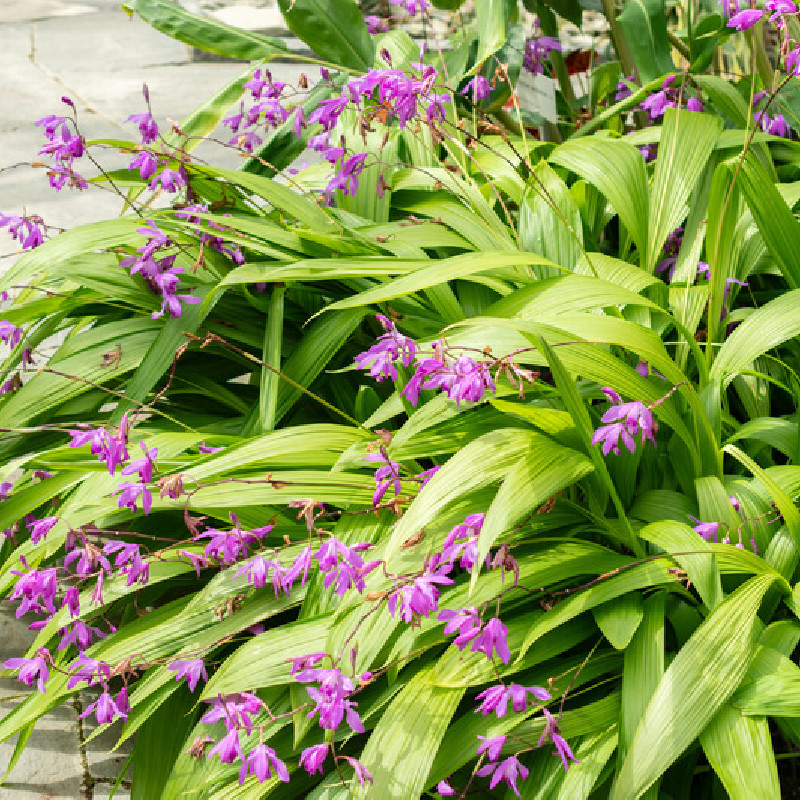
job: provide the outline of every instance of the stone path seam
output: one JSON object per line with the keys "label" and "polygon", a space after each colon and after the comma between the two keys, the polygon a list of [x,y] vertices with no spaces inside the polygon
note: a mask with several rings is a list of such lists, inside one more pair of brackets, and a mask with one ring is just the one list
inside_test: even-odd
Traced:
{"label": "stone path seam", "polygon": [[92,106],[92,104],[73,87],[68,85],[60,76],[49,69],[37,59],[36,50],[36,23],[32,23],[30,27],[30,44],[29,59],[32,65],[41,72],[48,78],[63,88],[66,94],[78,100],[83,105],[86,112],[94,114],[101,118],[121,131],[125,130],[118,120],[106,115]]}
{"label": "stone path seam", "polygon": [[83,774],[80,790],[81,800],[93,800],[93,790],[94,782],[90,772],[87,754],[84,727],[81,715],[84,711],[79,692],[72,697],[72,705],[76,715],[76,720],[78,735],[80,761]]}

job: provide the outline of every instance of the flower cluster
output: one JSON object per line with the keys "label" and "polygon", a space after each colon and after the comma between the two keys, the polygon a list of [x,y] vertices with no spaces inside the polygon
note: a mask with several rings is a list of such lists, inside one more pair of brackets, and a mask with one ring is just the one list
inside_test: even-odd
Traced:
{"label": "flower cluster", "polygon": [[[760,21],[766,18],[775,25],[779,33],[781,41],[779,49],[779,55],[783,60],[784,68],[789,75],[800,76],[800,43],[786,35],[788,18],[800,16],[800,7],[792,0],[766,0],[763,9],[745,8],[730,16],[727,25],[739,31],[747,31]],[[781,121],[776,126],[776,130],[771,132],[777,135],[785,135],[777,131],[787,129],[785,121],[781,116]]]}
{"label": "flower cluster", "polygon": [[395,363],[399,358],[404,368],[408,367],[413,361],[417,352],[417,345],[413,340],[400,333],[393,322],[383,315],[378,314],[376,317],[386,332],[378,338],[377,342],[366,351],[356,356],[355,360],[360,369],[369,369],[369,373],[376,381],[381,381],[385,378],[397,379],[398,375]]}
{"label": "flower cluster", "polygon": [[[320,152],[335,169],[323,193],[329,200],[337,189],[350,194],[357,191],[360,175],[366,164],[367,153],[349,154],[344,144],[332,141],[332,133],[345,109],[351,106],[358,110],[363,129],[368,130],[372,119],[379,119],[386,124],[395,119],[403,128],[424,110],[425,122],[430,125],[445,118],[444,104],[451,101],[448,95],[433,91],[440,73],[432,67],[416,63],[411,66],[420,74],[418,78],[411,78],[399,69],[372,69],[362,76],[348,80],[338,95],[322,102],[312,111],[307,120],[300,118],[300,108],[297,113],[297,128],[319,124],[323,130],[309,138],[308,148]],[[484,86],[478,81],[476,91],[484,92]],[[379,181],[379,192],[384,185]]]}
{"label": "flower cluster", "polygon": [[656,445],[654,435],[658,427],[650,407],[646,407],[640,402],[622,403],[620,396],[612,389],[605,387],[601,390],[614,405],[600,418],[602,422],[611,424],[599,427],[595,432],[592,439],[592,444],[602,443],[602,451],[604,456],[613,451],[616,455],[620,454],[619,442],[620,438],[631,453],[635,452],[636,443],[633,437],[640,432],[642,445],[647,438]]}
{"label": "flower cluster", "polygon": [[46,683],[49,677],[48,661],[52,662],[52,656],[46,648],[41,648],[36,651],[34,659],[14,658],[6,660],[3,666],[7,669],[19,669],[18,680],[26,685],[31,686],[36,683],[38,690],[44,694],[46,693]]}
{"label": "flower cluster", "polygon": [[11,570],[12,574],[19,576],[9,600],[20,601],[15,617],[19,618],[28,612],[41,613],[45,610],[51,615],[56,612],[53,602],[58,592],[58,580],[56,568],[30,569],[24,557],[19,557],[26,572]]}
{"label": "flower cluster", "polygon": [[68,431],[71,438],[70,447],[76,448],[89,444],[91,453],[101,461],[105,463],[111,476],[115,473],[116,469],[129,459],[127,448],[129,427],[126,414],[120,423],[117,433],[111,433],[104,428],[76,430]]}
{"label": "flower cluster", "polygon": [[207,561],[229,565],[239,561],[242,556],[247,553],[248,548],[256,544],[273,530],[272,525],[245,531],[241,529],[238,518],[235,514],[231,513],[230,518],[234,527],[226,532],[215,529],[209,529],[202,533],[197,534],[193,539],[198,540],[206,538],[211,539],[204,549],[204,556]]}
{"label": "flower cluster", "polygon": [[[577,762],[569,745],[560,733],[557,720],[543,704],[551,699],[550,693],[541,687],[525,687],[515,684],[508,686],[501,684],[487,689],[475,698],[483,701],[476,712],[485,715],[495,712],[499,718],[505,714],[510,699],[514,713],[528,713],[528,694],[532,695],[545,718],[545,728],[536,746],[536,750],[550,741],[556,748],[555,753],[561,757],[566,772],[571,762]],[[501,760],[502,752],[507,742],[507,736],[487,737],[477,735],[481,741],[477,749],[478,756],[485,755],[489,763],[478,769],[477,776],[482,777],[490,776],[490,790],[495,789],[500,782],[505,782],[519,798],[520,796],[516,783],[519,777],[525,781],[530,771],[518,760],[518,753]],[[440,795],[449,796],[455,793],[449,781],[442,781],[437,788]]]}
{"label": "flower cluster", "polygon": [[317,686],[307,686],[306,691],[315,705],[307,715],[309,719],[319,715],[319,726],[325,729],[335,731],[344,719],[352,730],[357,733],[363,733],[365,729],[361,720],[355,709],[358,704],[349,699],[355,688],[352,679],[336,668],[317,668],[312,666],[293,673],[296,680],[302,683],[315,683]]}
{"label": "flower cluster", "polygon": [[[38,155],[48,155],[54,157],[54,168],[48,171],[49,184],[58,191],[68,184],[70,188],[85,189],[88,183],[72,169],[75,159],[82,157],[85,151],[86,144],[84,138],[76,131],[74,134],[70,127],[70,123],[74,126],[73,120],[68,123],[66,117],[52,114],[44,117],[36,122],[36,126],[42,127],[47,142]],[[74,104],[65,96],[61,101],[74,109]]]}
{"label": "flower cluster", "polygon": [[127,719],[130,709],[130,705],[127,690],[124,686],[119,692],[116,699],[112,698],[107,686],[98,699],[89,705],[85,710],[78,718],[82,719],[94,713],[98,724],[111,723],[117,717]]}
{"label": "flower cluster", "polygon": [[648,112],[650,122],[654,122],[663,116],[667,108],[685,108],[690,111],[703,112],[703,104],[698,93],[695,97],[684,97],[684,87],[676,87],[675,83],[678,76],[674,74],[669,76],[663,81],[661,89],[647,97],[641,104],[641,108]]}
{"label": "flower cluster", "polygon": [[422,574],[405,583],[394,590],[389,594],[387,607],[389,612],[393,617],[399,608],[400,618],[407,624],[413,623],[430,613],[439,611],[439,590],[436,585],[451,585],[455,582],[447,575],[452,569],[451,565],[444,563],[439,555],[435,554],[423,566]]}
{"label": "flower cluster", "polygon": [[177,660],[168,665],[167,669],[176,673],[176,681],[180,681],[184,677],[186,680],[190,691],[194,691],[201,676],[207,682],[208,676],[203,659],[192,659],[190,660]]}
{"label": "flower cluster", "polygon": [[377,508],[383,500],[388,490],[392,489],[395,497],[399,496],[402,489],[401,471],[403,466],[400,463],[391,461],[382,453],[374,453],[363,457],[364,461],[381,463],[381,465],[375,472],[376,489],[373,495],[372,502],[373,507]]}
{"label": "flower cluster", "polygon": [[7,227],[12,239],[18,241],[22,249],[32,249],[42,244],[44,240],[43,231],[44,224],[42,219],[35,215],[24,216],[14,215],[8,215],[0,213],[0,228]]}
{"label": "flower cluster", "polygon": [[382,20],[378,17],[374,15],[365,15],[364,21],[371,35],[375,35],[379,33],[386,32],[389,30],[388,23]]}
{"label": "flower cluster", "polygon": [[[693,528],[695,532],[708,542],[713,538],[715,543],[719,542],[718,536],[721,528],[728,527],[719,521],[706,522],[702,522],[698,519],[690,515],[690,519],[694,524]],[[746,516],[737,528],[738,541],[733,544],[740,549],[744,549],[744,545],[742,537],[742,528],[747,520]],[[741,510],[741,506],[738,498],[730,495],[729,500],[737,515]],[[753,552],[758,554],[758,548],[755,539],[755,524],[753,527],[750,542]],[[730,533],[725,532],[721,544],[731,544],[731,538]],[[778,517],[767,521],[770,522],[777,521]]]}
{"label": "flower cluster", "polygon": [[478,74],[468,81],[465,87],[460,93],[469,97],[474,105],[489,99],[492,89],[488,80],[483,76]]}
{"label": "flower cluster", "polygon": [[[244,101],[240,105],[238,112],[224,119],[223,124],[229,127],[234,134],[227,144],[240,148],[250,154],[264,141],[255,132],[246,129],[263,123],[267,129],[277,127],[287,121],[290,113],[281,103],[280,99],[286,85],[279,81],[274,81],[269,70],[258,68],[243,88],[250,91],[254,104],[245,110]],[[302,109],[298,107],[297,115],[302,115]]]}
{"label": "flower cluster", "polygon": [[554,37],[541,35],[536,37],[532,37],[526,40],[524,49],[522,66],[525,70],[534,75],[540,75],[544,73],[544,66],[543,62],[549,57],[552,51],[562,51],[562,46],[559,40]]}
{"label": "flower cluster", "polygon": [[759,106],[768,95],[766,91],[760,91],[755,94],[752,101],[752,106],[755,113],[755,121],[764,132],[784,138],[791,138],[791,130],[783,114],[778,113],[771,116],[764,110],[759,110]]}
{"label": "flower cluster", "polygon": [[[160,188],[170,193],[176,192],[188,184],[187,176],[181,160],[178,165],[178,170],[165,166],[169,163],[168,152],[162,140],[160,154],[150,150],[145,146],[155,142],[159,134],[158,126],[149,111],[147,113],[130,115],[126,122],[137,122],[143,146],[137,148],[138,152],[129,165],[130,170],[138,169],[143,180],[150,180],[148,187],[150,191],[156,191]],[[148,88],[144,84],[143,89],[144,97],[149,106],[149,95]]]}
{"label": "flower cluster", "polygon": [[[141,137],[142,143],[146,145],[155,142],[158,137],[159,129],[149,110],[143,114],[134,114],[129,116],[126,122],[133,122],[137,123]],[[145,83],[142,90],[145,100],[149,105],[149,90]]]}
{"label": "flower cluster", "polygon": [[765,17],[766,12],[772,12],[768,20],[775,23],[778,28],[784,28],[786,24],[785,16],[798,16],[798,6],[791,0],[767,0],[763,10],[757,9],[749,9],[739,10],[728,19],[728,26],[740,31],[748,30]]}
{"label": "flower cluster", "polygon": [[396,5],[403,6],[405,11],[408,16],[413,17],[419,14],[425,14],[431,6],[429,0],[389,0],[391,5]]}
{"label": "flower cluster", "polygon": [[[199,737],[189,750],[190,755],[201,755],[208,744],[214,744],[207,757],[218,755],[222,764],[240,761],[239,784],[243,784],[250,774],[261,783],[275,776],[284,783],[291,780],[285,762],[280,759],[274,749],[260,742],[246,756],[240,740],[242,729],[249,738],[254,728],[252,717],[266,706],[262,700],[252,693],[243,692],[222,696],[203,701],[214,705],[200,720],[205,723],[224,722],[227,733],[217,742],[208,737]],[[309,718],[320,712],[320,724],[334,731],[345,716],[355,731],[363,733],[364,729],[354,708],[356,704],[346,699],[352,692],[352,681],[337,670],[320,670],[309,668],[295,676],[303,683],[317,683],[318,687],[306,687],[316,706]],[[331,745],[324,743],[304,748],[299,758],[299,765],[312,775],[322,770]],[[334,755],[335,761],[346,761],[354,770],[355,776],[361,785],[373,781],[370,773],[357,759],[344,755]],[[185,664],[196,665],[203,662],[174,662],[170,669]]]}
{"label": "flower cluster", "polygon": [[[235,264],[240,265],[244,263],[244,257],[240,250],[237,246],[227,244],[219,235],[208,231],[214,230],[224,232],[227,228],[210,220],[205,220],[198,215],[210,213],[208,204],[192,204],[175,211],[175,216],[181,218],[194,225],[198,226],[201,247],[207,246],[228,256]],[[205,230],[200,227],[206,225]]]}
{"label": "flower cluster", "polygon": [[[70,431],[71,440],[70,447],[78,447],[89,444],[91,453],[106,464],[110,474],[115,474],[117,467],[125,464],[130,458],[127,448],[129,425],[126,414],[120,423],[117,434],[113,434],[103,428]],[[118,502],[120,508],[129,507],[132,512],[136,512],[138,502],[141,502],[145,513],[149,513],[152,503],[152,496],[147,486],[153,479],[157,448],[148,448],[143,441],[139,441],[144,457],[133,461],[122,469],[122,475],[138,475],[140,482],[124,481],[112,494],[120,494]]]}
{"label": "flower cluster", "polygon": [[383,562],[378,561],[364,562],[359,553],[371,548],[372,544],[364,542],[351,546],[346,545],[335,537],[331,535],[322,545],[313,558],[318,561],[320,571],[327,574],[323,582],[324,589],[335,585],[334,593],[343,597],[350,588],[355,588],[359,593],[363,593],[365,589],[364,578]]}
{"label": "flower cluster", "polygon": [[408,367],[416,360],[415,370],[402,392],[413,406],[417,404],[422,390],[440,389],[458,404],[463,400],[473,403],[480,401],[487,391],[494,393],[496,389],[494,380],[486,362],[476,360],[464,354],[452,359],[446,341],[442,339],[435,343],[430,357],[424,356],[419,345],[409,338],[399,333],[394,323],[382,315],[376,315],[385,332],[370,349],[356,356],[355,361],[360,368],[369,370],[369,374],[379,381],[385,378],[398,379],[396,362],[398,358],[403,367]]}
{"label": "flower cluster", "polygon": [[121,259],[120,266],[130,267],[131,276],[141,274],[150,289],[162,299],[161,309],[152,315],[153,319],[158,319],[166,313],[173,317],[182,317],[182,303],[195,304],[200,302],[200,298],[186,293],[176,294],[183,268],[174,266],[176,253],[155,257],[159,252],[172,247],[173,242],[164,232],[159,229],[153,220],[146,220],[147,226],[136,231],[148,237],[148,241],[137,249],[138,257],[132,256]]}
{"label": "flower cluster", "polygon": [[6,320],[0,320],[0,341],[12,348],[13,348],[20,342],[24,332],[22,328]]}

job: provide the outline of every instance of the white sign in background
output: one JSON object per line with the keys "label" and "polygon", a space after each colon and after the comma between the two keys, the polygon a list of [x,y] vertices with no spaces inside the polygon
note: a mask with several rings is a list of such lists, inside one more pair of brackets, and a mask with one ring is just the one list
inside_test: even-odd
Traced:
{"label": "white sign in background", "polygon": [[555,80],[545,75],[534,75],[523,69],[520,74],[516,87],[517,98],[521,108],[540,115],[548,121],[553,123],[557,122],[556,98],[555,93]]}

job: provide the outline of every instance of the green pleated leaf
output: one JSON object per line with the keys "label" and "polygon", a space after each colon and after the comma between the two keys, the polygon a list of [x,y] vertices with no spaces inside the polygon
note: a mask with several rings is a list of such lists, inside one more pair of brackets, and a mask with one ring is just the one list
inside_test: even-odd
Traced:
{"label": "green pleated leaf", "polygon": [[564,599],[548,612],[534,621],[529,630],[521,649],[519,658],[523,657],[529,648],[542,636],[567,621],[602,604],[639,589],[669,584],[676,580],[669,571],[667,560],[659,560],[638,564],[626,569],[617,568],[610,572],[611,577],[601,580],[589,588],[580,590]]}
{"label": "green pleated leaf", "polygon": [[643,618],[643,609],[642,596],[636,592],[616,598],[592,609],[593,615],[598,626],[613,647],[618,650],[626,649],[637,630]]}
{"label": "green pleated leaf", "polygon": [[[148,719],[142,726],[138,733],[135,745],[136,760],[132,779],[131,800],[150,800],[161,797],[161,791],[173,767],[174,762],[181,752],[184,739],[191,729],[200,709],[192,708],[195,704],[188,688],[185,684],[178,687],[178,691],[172,692],[168,698]],[[169,737],[164,736],[164,729],[169,729],[170,733]]]}
{"label": "green pleated leaf", "polygon": [[427,682],[428,672],[421,672],[399,693],[384,713],[365,746],[360,758],[372,775],[373,783],[354,789],[354,797],[411,798],[419,797],[425,787],[434,755],[438,750],[451,718],[464,694],[465,689],[434,687]]}
{"label": "green pleated leaf", "polygon": [[639,532],[640,537],[651,542],[670,554],[686,573],[705,604],[710,609],[716,607],[722,599],[723,595],[719,571],[711,545],[707,542],[695,531],[684,523],[666,520],[649,524]]}
{"label": "green pleated leaf", "polygon": [[671,47],[668,36],[665,0],[631,0],[625,4],[621,14],[617,17],[617,21],[631,50],[638,73],[642,82],[649,82],[675,69],[671,56]]}
{"label": "green pleated leaf", "polygon": [[736,373],[751,368],[755,359],[786,341],[792,339],[800,333],[800,317],[797,313],[797,308],[800,301],[800,290],[796,289],[780,295],[753,312],[737,327],[720,348],[711,370],[711,378],[729,383]]}
{"label": "green pleated leaf", "polygon": [[15,284],[27,283],[29,277],[36,273],[49,273],[51,264],[59,264],[66,259],[76,256],[82,256],[88,251],[101,250],[114,246],[141,244],[142,237],[136,230],[144,225],[139,217],[124,217],[87,224],[66,231],[24,254],[0,279],[0,290],[5,290]]}
{"label": "green pleated leaf", "polygon": [[475,65],[479,65],[502,46],[506,40],[507,33],[506,28],[508,14],[506,0],[485,0],[476,6],[476,27],[478,34],[478,51]]}
{"label": "green pleated leaf", "polygon": [[511,267],[524,267],[538,264],[559,268],[547,259],[534,253],[496,251],[491,253],[483,251],[456,256],[446,259],[440,259],[408,275],[332,304],[328,306],[328,310],[349,308],[382,302],[401,296],[414,293],[458,278],[464,279],[473,274]]}
{"label": "green pleated leaf", "polygon": [[[165,320],[127,385],[125,393],[127,397],[118,404],[111,418],[112,424],[119,424],[124,414],[143,402],[159,380],[168,370],[174,359],[177,351],[187,340],[183,332],[195,333],[207,313],[211,310],[210,306],[198,304],[185,304],[181,317],[174,318],[170,317]],[[207,293],[206,287],[202,287],[195,295],[202,299]]]}
{"label": "green pleated leaf", "polygon": [[[750,152],[742,160],[739,178],[742,192],[769,252],[775,260],[788,284],[791,289],[800,288],[800,224],[781,195],[761,162],[754,153]],[[786,295],[778,299],[785,299]]]}
{"label": "green pleated leaf", "polygon": [[569,269],[573,269],[581,254],[583,242],[583,227],[579,210],[567,186],[544,159],[534,169],[520,203],[519,234],[522,247],[527,250],[538,253]]}
{"label": "green pleated leaf", "polygon": [[692,635],[670,664],[646,709],[618,775],[612,796],[614,800],[634,800],[647,790],[702,732],[744,677],[756,647],[759,623],[757,613],[763,596],[776,579],[771,576],[756,576],[743,585],[719,605]]}
{"label": "green pleated leaf", "polygon": [[793,575],[794,569],[800,557],[800,514],[791,497],[774,478],[771,474],[764,470],[751,458],[734,445],[727,445],[723,450],[731,455],[747,468],[775,503],[783,518],[786,530],[790,536],[793,547],[790,551],[784,549],[778,557],[769,551],[765,555],[765,560],[773,566],[784,578],[788,579]]}
{"label": "green pleated leaf", "polygon": [[736,88],[728,81],[718,75],[703,75],[697,77],[699,85],[709,97],[714,105],[738,126],[744,129],[747,125],[748,115],[747,103]]}
{"label": "green pleated leaf", "polygon": [[709,762],[722,782],[731,800],[772,800],[781,796],[781,791],[768,721],[763,717],[756,718],[745,716],[738,710],[727,704],[722,707],[700,735],[700,742]]}
{"label": "green pleated leaf", "polygon": [[[561,446],[537,436],[531,440],[529,449],[520,453],[517,462],[508,473],[487,512],[479,535],[476,565],[481,564],[499,536],[505,533],[510,533],[514,525],[522,521],[537,507],[566,487],[578,481],[593,469],[591,462],[584,456],[576,451]],[[481,570],[477,567],[473,571],[471,582],[473,588],[476,584]]]}
{"label": "green pleated leaf", "polygon": [[329,615],[284,625],[267,631],[243,643],[222,663],[203,690],[200,699],[241,691],[251,691],[264,687],[292,683],[289,658],[294,654],[321,652],[324,645],[330,623]]}
{"label": "green pleated leaf", "polygon": [[[159,327],[154,321],[135,319],[99,326],[74,338],[71,342],[83,344],[83,349],[65,357],[58,358],[67,348],[63,347],[49,363],[50,368],[78,379],[47,372],[35,375],[19,390],[5,400],[2,413],[4,425],[13,427],[25,425],[29,421],[49,412],[64,402],[79,396],[94,388],[92,384],[101,385],[134,370],[140,363],[150,349],[159,332]],[[124,347],[120,347],[118,357],[108,365],[106,357],[124,336]]]}
{"label": "green pleated leaf", "polygon": [[[646,270],[652,274],[661,255],[665,239],[684,219],[688,211],[688,203],[697,182],[702,175],[722,127],[722,122],[718,117],[685,110],[667,109],[664,119],[650,198],[649,239],[646,263]],[[633,1],[628,7],[637,5]]]}
{"label": "green pleated leaf", "polygon": [[749,716],[800,717],[800,669],[789,657],[770,647],[761,645],[742,685],[730,699],[730,705],[738,711]]}
{"label": "green pleated leaf", "polygon": [[617,762],[621,765],[648,704],[663,676],[665,667],[665,592],[658,592],[647,599],[644,604],[642,620],[624,654],[621,703],[620,730]]}
{"label": "green pleated leaf", "polygon": [[288,27],[302,40],[308,44],[315,53],[333,63],[353,70],[366,71],[372,67],[375,56],[375,49],[372,38],[357,4],[352,0],[279,0],[279,6]]}
{"label": "green pleated leaf", "polygon": [[199,174],[222,178],[229,183],[255,194],[314,230],[321,232],[334,230],[338,227],[331,217],[308,196],[300,194],[289,187],[264,176],[218,167],[204,166],[195,168]]}
{"label": "green pleated leaf", "polygon": [[751,439],[764,442],[775,448],[789,458],[797,451],[798,433],[798,427],[796,423],[786,419],[771,417],[763,417],[749,420],[737,428],[732,434],[726,443],[731,443],[745,439]]}
{"label": "green pleated leaf", "polygon": [[128,0],[127,5],[145,21],[161,32],[179,41],[208,52],[245,60],[263,59],[290,53],[285,43],[278,39],[228,25],[208,17],[191,13],[178,4],[167,0]]}
{"label": "green pleated leaf", "polygon": [[403,543],[412,535],[429,524],[445,509],[460,497],[505,477],[516,464],[520,457],[532,447],[546,448],[552,442],[539,433],[522,431],[517,428],[501,428],[480,437],[463,448],[444,464],[413,501],[397,524],[386,548],[385,556],[387,560],[399,552]]}
{"label": "green pleated leaf", "polygon": [[592,137],[584,139],[570,139],[551,154],[550,161],[572,170],[604,194],[635,242],[640,253],[647,253],[649,201],[646,169],[640,152],[629,143],[605,138]]}

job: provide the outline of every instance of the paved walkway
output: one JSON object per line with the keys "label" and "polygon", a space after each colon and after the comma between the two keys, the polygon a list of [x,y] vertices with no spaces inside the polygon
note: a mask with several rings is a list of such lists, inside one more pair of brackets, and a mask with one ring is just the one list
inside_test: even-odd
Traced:
{"label": "paved walkway", "polygon": [[[141,93],[143,82],[149,87],[155,118],[165,128],[167,117],[178,121],[245,69],[245,64],[192,61],[189,48],[155,31],[137,17],[129,18],[120,8],[121,0],[0,0],[0,73],[4,76],[0,97],[0,169],[21,162],[35,162],[44,137],[34,121],[64,108],[60,99],[64,94],[75,100],[82,129],[87,138],[109,137],[139,139],[134,124],[122,124],[130,114],[146,111]],[[119,210],[106,192],[63,190],[59,194],[50,189],[44,170],[23,166],[0,173],[0,212],[18,213],[23,209],[40,215],[48,224],[65,228],[111,216]],[[0,257],[14,252],[15,244],[4,232],[0,233]],[[238,164],[240,159],[230,152],[214,157],[218,163]],[[283,64],[276,71],[299,73],[298,67]]]}
{"label": "paved walkway", "polygon": [[[0,73],[4,78],[0,97],[0,213],[38,213],[48,224],[67,228],[116,215],[120,206],[104,191],[52,191],[43,170],[26,166],[3,170],[14,163],[35,161],[44,136],[33,122],[48,114],[61,112],[61,95],[68,95],[76,103],[83,132],[88,138],[107,137],[138,139],[135,126],[122,124],[129,114],[145,111],[140,87],[147,82],[155,117],[162,125],[167,117],[179,120],[246,68],[240,63],[193,62],[188,48],[158,33],[138,18],[129,18],[120,8],[120,0],[0,0]],[[78,721],[76,704],[63,705],[39,721],[7,784],[0,786],[0,800],[106,800],[129,752],[109,753],[116,740],[113,730],[86,744],[93,725]],[[22,655],[33,639],[24,624],[14,619],[12,604],[0,600],[0,661]],[[0,718],[6,714],[31,690],[11,678],[0,679]],[[16,243],[0,229],[0,263],[1,271],[13,261]],[[0,779],[14,751],[14,739],[0,744]],[[284,80],[295,80],[302,67],[278,64],[273,71]],[[229,151],[215,157],[216,162],[236,166],[240,159]],[[113,796],[119,800],[130,800],[127,780]]]}
{"label": "paved walkway", "polygon": [[[108,798],[124,764],[129,748],[125,747],[114,753],[110,752],[117,740],[119,727],[114,726],[90,742],[85,742],[96,726],[93,720],[78,720],[79,703],[87,703],[87,697],[79,696],[75,700],[56,709],[40,721],[6,784],[0,786],[0,799],[5,800],[104,800]],[[0,611],[0,661],[23,654],[34,637],[13,615],[13,609],[6,602]],[[0,683],[0,715],[5,715],[29,693],[28,687],[9,678],[1,678]],[[9,763],[16,739],[0,744],[0,778]],[[124,780],[114,796],[118,800],[129,800],[130,781]]]}

